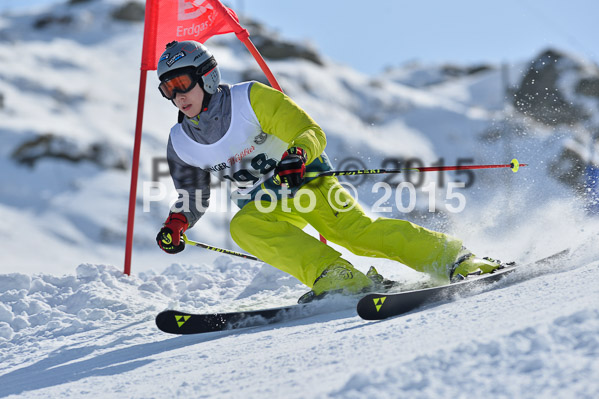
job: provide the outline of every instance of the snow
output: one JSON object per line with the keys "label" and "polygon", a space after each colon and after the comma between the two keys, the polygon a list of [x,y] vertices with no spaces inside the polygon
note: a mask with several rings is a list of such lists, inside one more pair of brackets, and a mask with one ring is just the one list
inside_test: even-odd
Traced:
{"label": "snow", "polygon": [[[156,312],[167,306],[204,311],[233,309],[278,298],[292,302],[294,291],[301,289],[283,274],[268,267],[221,258],[214,269],[173,265],[162,274],[127,277],[114,267],[84,264],[77,267],[75,276],[3,274],[0,311],[1,395],[17,394],[21,397],[93,397],[109,391],[111,396],[136,398],[165,397],[256,397],[413,397],[561,397],[594,398],[599,392],[597,379],[599,347],[599,276],[597,269],[599,262],[588,262],[588,258],[575,256],[556,270],[537,265],[514,273],[492,287],[464,297],[382,322],[364,322],[349,308],[272,325],[194,336],[173,337],[157,332],[152,322]],[[242,294],[244,287],[253,287],[259,292]]]}
{"label": "snow", "polygon": [[[426,306],[409,314],[379,322],[367,322],[357,317],[352,300],[338,299],[320,313],[271,325],[193,336],[174,336],[161,333],[154,325],[155,314],[169,307],[191,312],[216,312],[292,305],[307,287],[271,266],[190,247],[175,258],[159,251],[153,239],[168,210],[168,199],[151,203],[148,212],[143,212],[142,184],[151,180],[153,160],[164,156],[167,133],[177,114],[156,92],[156,77],[149,73],[133,258],[133,275],[123,276],[124,240],[130,171],[106,166],[132,150],[142,32],[141,24],[114,23],[107,16],[118,0],[98,0],[75,5],[57,4],[46,12],[73,16],[74,24],[38,31],[30,27],[41,11],[0,15],[0,122],[2,182],[0,189],[0,253],[0,397],[39,398],[285,397],[394,398],[496,397],[501,398],[599,398],[599,266],[597,247],[599,220],[587,212],[584,195],[556,180],[551,173],[562,147],[580,147],[577,153],[585,154],[583,135],[597,123],[597,98],[585,98],[594,116],[583,125],[546,127],[512,110],[502,91],[502,74],[497,66],[476,74],[450,78],[434,66],[410,66],[371,78],[326,59],[324,67],[297,60],[269,62],[284,89],[322,125],[329,137],[328,153],[338,167],[351,160],[367,167],[390,167],[381,163],[418,159],[428,165],[442,158],[447,166],[467,157],[475,163],[506,163],[515,157],[530,165],[514,175],[510,170],[478,171],[473,175],[448,173],[436,192],[438,209],[456,203],[447,200],[447,182],[473,180],[471,188],[461,190],[466,200],[465,211],[420,219],[428,207],[428,194],[418,189],[418,208],[413,214],[401,214],[395,207],[390,214],[370,210],[382,193],[370,191],[377,177],[358,185],[359,202],[374,216],[404,217],[459,237],[478,254],[517,261],[523,266],[501,281],[461,297]],[[60,147],[80,152],[99,142],[110,147],[109,160],[73,162],[47,157],[31,167],[14,162],[13,153],[24,141],[50,132],[66,140]],[[254,61],[232,38],[222,37],[208,43],[219,61],[226,82],[236,82]],[[226,228],[234,211],[214,205],[189,238],[236,250]],[[364,272],[372,263],[386,276],[412,285],[425,277],[389,260],[359,258],[331,243]],[[535,265],[533,261],[568,247],[571,253],[561,262]],[[511,83],[526,73],[526,60],[508,66]],[[569,72],[563,80],[569,96],[578,77]],[[214,199],[226,198],[226,188],[214,188]],[[428,174],[423,183],[438,182],[438,175]],[[593,69],[584,67],[580,76],[591,76]],[[173,187],[167,178],[159,179],[170,191]],[[393,176],[394,188],[402,180]]]}

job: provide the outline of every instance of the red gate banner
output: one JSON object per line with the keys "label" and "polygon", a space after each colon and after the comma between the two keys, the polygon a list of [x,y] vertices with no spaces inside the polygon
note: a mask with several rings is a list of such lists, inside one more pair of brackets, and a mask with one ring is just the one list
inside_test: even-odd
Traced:
{"label": "red gate banner", "polygon": [[146,0],[146,13],[142,59],[142,70],[155,70],[157,66],[157,58],[164,50],[167,43],[174,40],[180,41],[189,40],[204,42],[214,35],[230,33],[242,33],[247,31],[239,25],[238,18],[233,10],[223,6],[219,1],[207,0]]}

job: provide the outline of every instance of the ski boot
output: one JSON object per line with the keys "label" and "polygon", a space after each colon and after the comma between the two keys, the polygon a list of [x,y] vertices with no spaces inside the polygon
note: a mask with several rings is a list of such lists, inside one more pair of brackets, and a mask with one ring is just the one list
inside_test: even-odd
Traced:
{"label": "ski boot", "polygon": [[453,283],[463,280],[470,275],[477,275],[491,273],[496,270],[504,267],[501,262],[502,261],[492,259],[488,257],[480,258],[476,257],[474,254],[463,248],[458,256],[457,260],[453,265],[450,271],[450,282]]}
{"label": "ski boot", "polygon": [[327,267],[313,283],[312,290],[303,295],[298,299],[298,303],[305,303],[310,302],[316,299],[320,299],[330,293],[356,294],[362,292],[370,290],[374,286],[374,282],[363,273],[356,269],[346,260],[339,258],[335,263]]}
{"label": "ski boot", "polygon": [[400,284],[395,281],[384,278],[381,274],[380,275],[373,265],[371,266],[366,275],[374,284],[372,291],[387,291],[396,286]]}

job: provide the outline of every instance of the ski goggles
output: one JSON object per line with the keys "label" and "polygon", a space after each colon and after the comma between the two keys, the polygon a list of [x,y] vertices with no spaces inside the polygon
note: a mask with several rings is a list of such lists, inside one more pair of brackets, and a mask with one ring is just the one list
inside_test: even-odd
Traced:
{"label": "ski goggles", "polygon": [[182,93],[186,93],[193,89],[198,82],[198,79],[188,72],[183,74],[179,75],[169,78],[163,80],[158,87],[162,95],[169,100],[173,100],[175,97],[177,92]]}

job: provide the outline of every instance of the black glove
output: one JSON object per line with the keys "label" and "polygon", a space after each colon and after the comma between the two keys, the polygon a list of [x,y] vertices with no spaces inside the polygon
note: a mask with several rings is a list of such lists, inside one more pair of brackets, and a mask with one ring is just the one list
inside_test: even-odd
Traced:
{"label": "black glove", "polygon": [[303,183],[306,166],[306,160],[305,151],[299,147],[290,147],[283,155],[275,170],[275,176],[278,176],[281,182],[287,184],[288,187],[298,187]]}
{"label": "black glove", "polygon": [[186,217],[181,213],[170,213],[169,216],[157,236],[156,239],[158,246],[164,251],[170,254],[175,254],[184,250],[185,246],[185,242],[181,240],[181,235],[188,229],[188,222]]}

